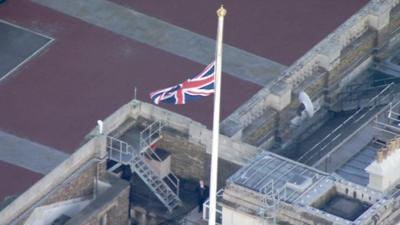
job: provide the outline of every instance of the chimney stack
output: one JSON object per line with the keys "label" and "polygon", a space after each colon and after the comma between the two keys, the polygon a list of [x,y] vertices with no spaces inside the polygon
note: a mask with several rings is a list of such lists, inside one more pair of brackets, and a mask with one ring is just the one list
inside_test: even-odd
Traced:
{"label": "chimney stack", "polygon": [[376,159],[378,163],[382,163],[385,158],[385,155],[383,147],[382,149],[380,149],[378,150]]}
{"label": "chimney stack", "polygon": [[393,140],[395,146],[395,150],[396,150],[400,149],[400,137],[396,138]]}
{"label": "chimney stack", "polygon": [[396,151],[397,146],[396,145],[396,139],[392,139],[387,145],[387,149],[388,153],[389,156]]}
{"label": "chimney stack", "polygon": [[400,138],[396,138],[389,141],[386,146],[382,148],[377,151],[376,160],[374,161],[365,169],[369,175],[369,182],[368,187],[382,192],[400,180],[400,173],[397,171],[400,171]]}

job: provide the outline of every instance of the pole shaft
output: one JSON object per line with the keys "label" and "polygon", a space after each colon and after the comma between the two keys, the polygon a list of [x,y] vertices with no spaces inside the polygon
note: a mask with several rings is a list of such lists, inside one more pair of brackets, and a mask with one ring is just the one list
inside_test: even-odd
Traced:
{"label": "pole shaft", "polygon": [[217,191],[218,159],[219,137],[220,106],[221,81],[222,63],[222,47],[223,33],[224,17],[226,13],[222,6],[217,12],[218,16],[218,29],[217,36],[216,53],[215,76],[215,88],[214,103],[213,126],[212,148],[211,161],[210,189],[210,205],[208,225],[215,225],[216,219],[216,195]]}

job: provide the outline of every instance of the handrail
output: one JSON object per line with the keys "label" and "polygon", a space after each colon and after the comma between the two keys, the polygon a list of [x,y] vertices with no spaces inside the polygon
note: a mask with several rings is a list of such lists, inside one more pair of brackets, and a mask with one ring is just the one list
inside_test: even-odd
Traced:
{"label": "handrail", "polygon": [[[203,212],[202,216],[203,220],[207,221],[209,220],[208,216],[209,204],[209,199],[207,199],[203,204]],[[221,218],[222,220],[222,207],[218,201],[217,199],[216,211],[217,215],[216,220],[218,220],[218,218]],[[219,197],[223,197],[224,189],[222,188],[223,189],[219,189],[216,194],[218,198]],[[217,221],[216,222],[217,225],[222,225]]]}
{"label": "handrail", "polygon": [[154,121],[153,123],[140,132],[140,149],[143,150],[147,150],[147,147],[150,147],[153,141],[153,135],[157,134],[160,135],[161,135],[161,130],[163,127],[163,125],[161,121]]}
{"label": "handrail", "polygon": [[[360,113],[364,108],[359,108],[354,114],[349,117],[337,127],[333,130],[326,136],[316,144],[310,149],[301,156],[298,160],[299,161],[300,161],[310,154],[315,149],[319,146],[325,141],[329,138],[337,131],[345,125]],[[367,104],[375,102],[376,99],[393,85],[395,83],[391,83],[379,93],[376,96],[369,100]],[[333,139],[328,143],[323,146],[323,148],[324,148],[331,143]],[[309,161],[309,160],[305,160],[304,163],[310,162]],[[315,155],[313,155],[309,157],[309,159],[314,156]]]}
{"label": "handrail", "polygon": [[[154,122],[150,124],[150,125],[140,132],[140,152],[145,155],[151,160],[152,160],[154,156],[160,163],[162,160],[159,156],[155,151],[151,151],[149,154],[149,150],[152,150],[151,145],[152,145],[154,141],[153,136],[155,135],[158,137],[154,139],[161,137],[161,133],[162,129],[164,126],[162,122],[160,121],[154,121]],[[177,196],[179,196],[180,192],[180,181],[178,177],[171,171],[170,174],[173,178],[173,179],[168,175],[166,177],[169,182],[173,187],[175,190]]]}
{"label": "handrail", "polygon": [[[111,136],[107,136],[107,148],[109,151],[109,158],[116,161],[120,162],[124,164],[128,164],[133,165],[132,162],[134,158],[138,157],[142,160],[145,161],[144,153],[148,154],[147,151],[141,152],[140,151],[136,149],[128,143],[119,139],[115,138]],[[169,187],[168,190],[174,193],[179,199],[179,183],[180,185],[179,179],[174,175],[173,174],[174,178],[176,177],[177,181],[174,182],[168,175],[167,178],[170,182],[175,188],[175,190],[172,189],[168,183],[163,183]],[[128,158],[130,159],[124,160],[122,156],[124,154],[128,154],[132,157]],[[148,168],[148,169],[152,171],[152,173],[157,174],[150,166],[145,163]],[[166,199],[167,203],[168,204],[174,201],[174,199]],[[118,155],[119,153],[119,157],[114,157],[113,154],[116,151]],[[161,177],[157,176],[161,181],[163,181]],[[118,145],[114,146],[115,143],[118,143]],[[140,172],[138,175],[141,176]]]}
{"label": "handrail", "polygon": [[[108,135],[107,134],[106,139],[107,137],[106,148],[110,150],[109,153],[109,158],[120,162],[124,162],[122,155],[125,154],[131,154],[132,156],[133,157],[135,150],[129,143],[123,141]],[[118,158],[114,157],[113,153],[115,153],[116,152],[119,156]],[[131,159],[126,160],[125,164],[127,164],[131,161],[130,160]],[[113,146],[115,145],[113,144],[118,143],[118,147]]]}
{"label": "handrail", "polygon": [[[130,164],[132,159],[135,157],[140,157],[144,160],[148,159],[153,160],[155,157],[155,160],[162,161],[159,155],[155,151],[151,151],[151,145],[157,140],[161,137],[161,129],[163,128],[163,124],[159,121],[155,121],[150,125],[140,132],[139,149],[135,149],[133,146],[126,142],[117,138],[111,136],[107,136],[107,142],[106,146],[109,151],[109,158],[116,161],[120,162],[124,164]],[[165,183],[175,195],[179,197],[180,191],[180,181],[178,177],[171,171],[170,174],[165,178],[169,181]],[[159,177],[161,180],[163,178]]]}
{"label": "handrail", "polygon": [[[178,177],[172,172],[170,172],[170,174],[173,178],[172,180],[169,175],[165,177],[167,178],[167,179],[174,188],[177,196],[179,196],[180,191],[179,190],[180,185],[180,181]],[[155,156],[157,160],[161,162],[162,161],[161,159],[155,151],[152,151],[151,155],[147,150],[143,151],[142,154],[145,154],[151,161],[152,159],[152,157]],[[173,180],[174,178],[175,180],[175,181]]]}

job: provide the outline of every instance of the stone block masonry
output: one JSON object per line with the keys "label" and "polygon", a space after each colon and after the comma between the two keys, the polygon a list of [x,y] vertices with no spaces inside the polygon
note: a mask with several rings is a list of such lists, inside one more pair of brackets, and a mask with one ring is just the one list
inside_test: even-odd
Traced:
{"label": "stone block masonry", "polygon": [[73,154],[70,157],[49,173],[0,212],[0,222],[7,224],[22,224],[33,210],[37,207],[56,202],[79,197],[92,197],[94,186],[94,179],[96,178],[97,170],[99,168],[99,174],[104,174],[100,171],[104,169],[104,165],[97,166],[97,161],[96,157],[103,155],[102,151],[105,151],[105,138],[100,136],[96,136],[84,144]]}
{"label": "stone block masonry", "polygon": [[348,69],[357,62],[364,58],[364,60],[371,55],[372,51],[375,46],[375,43],[377,32],[373,30],[369,29],[364,33],[356,39],[343,49],[340,56],[340,63],[333,69],[329,72],[329,76],[328,89],[332,90],[338,87],[338,82],[344,78],[348,73]]}
{"label": "stone block masonry", "polygon": [[94,187],[94,178],[96,177],[96,173],[97,165],[93,162],[88,168],[80,173],[73,175],[72,179],[70,180],[67,179],[60,188],[59,188],[47,199],[43,205],[50,204],[58,202],[76,198],[81,197],[91,197],[93,193]]}
{"label": "stone block masonry", "polygon": [[[337,100],[337,96],[341,89],[358,76],[362,70],[368,67],[372,61],[371,59],[375,56],[391,50],[390,46],[396,46],[396,42],[400,43],[400,39],[398,33],[400,21],[400,5],[398,0],[372,0],[356,14],[344,23],[286,70],[278,79],[268,84],[248,101],[240,107],[230,116],[222,122],[222,130],[231,137],[238,137],[243,141],[252,137],[261,137],[256,129],[252,135],[248,133],[250,127],[259,122],[259,117],[266,109],[271,108],[278,112],[278,118],[271,117],[263,123],[271,125],[274,121],[279,127],[275,133],[275,140],[287,141],[295,134],[296,126],[290,126],[290,121],[297,116],[295,112],[298,107],[297,95],[299,91],[305,90],[315,105],[322,109],[329,109]],[[278,86],[287,88],[277,88],[286,91],[276,92],[272,91]],[[273,133],[274,127],[269,130],[264,130],[265,133]],[[257,140],[252,140],[248,143],[257,143]],[[242,135],[243,131],[247,131],[246,136]]]}
{"label": "stone block masonry", "polygon": [[[172,136],[178,136],[185,137],[187,142],[200,148],[203,148],[209,155],[211,152],[211,141],[212,135],[211,130],[209,130],[203,125],[186,117],[161,108],[155,106],[150,104],[135,100],[131,102],[132,108],[132,112],[129,114],[135,118],[142,117],[148,120],[155,121],[159,120],[164,123],[166,131],[169,129],[175,131],[180,133]],[[220,135],[219,157],[230,162],[240,165],[242,165],[255,156],[259,151],[261,150],[253,146],[239,141],[236,141],[224,135]]]}
{"label": "stone block masonry", "polygon": [[107,174],[102,180],[112,185],[105,192],[100,194],[85,208],[64,225],[94,225],[96,224],[119,225],[129,224],[129,200],[130,188],[129,183],[111,174]]}
{"label": "stone block masonry", "polygon": [[[167,132],[163,132],[163,138],[158,142],[157,146],[161,148],[166,150],[171,153],[171,169],[177,176],[192,180],[198,180],[202,179],[209,181],[210,170],[211,156],[206,150],[205,146],[197,145],[191,143],[186,139],[181,136]],[[226,179],[236,171],[241,166],[236,164],[220,158],[219,160],[218,183],[221,188],[224,183]]]}
{"label": "stone block masonry", "polygon": [[168,132],[163,132],[163,136],[161,140],[156,145],[161,148],[166,150],[171,153],[171,170],[179,176],[184,178],[197,180],[198,179],[204,179],[206,176],[204,164],[206,156],[205,146],[195,145],[191,143],[186,139]]}

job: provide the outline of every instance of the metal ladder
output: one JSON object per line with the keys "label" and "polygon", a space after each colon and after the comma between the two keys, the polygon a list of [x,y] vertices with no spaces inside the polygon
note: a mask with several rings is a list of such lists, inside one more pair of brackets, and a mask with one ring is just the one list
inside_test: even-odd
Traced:
{"label": "metal ladder", "polygon": [[110,160],[116,161],[120,165],[129,165],[132,171],[137,173],[138,175],[152,191],[170,212],[182,203],[179,197],[179,179],[172,173],[166,177],[169,185],[147,164],[146,159],[151,159],[155,158],[159,160],[161,159],[155,152],[151,150],[151,145],[161,138],[161,130],[163,126],[159,121],[153,123],[140,133],[140,149],[136,149],[128,143],[113,137],[107,135],[107,148]]}

